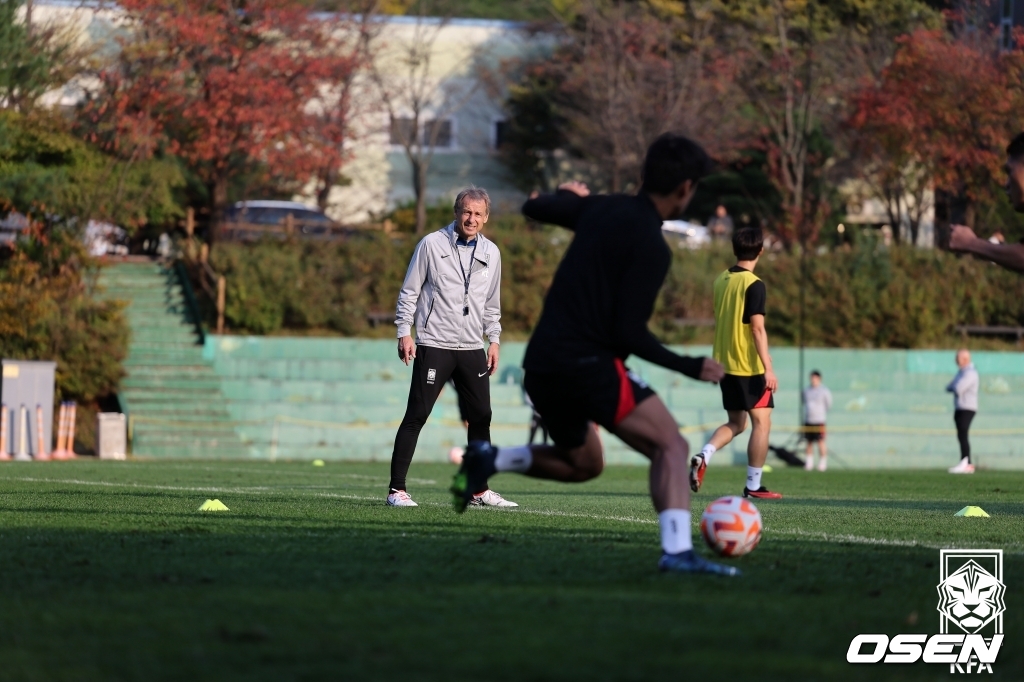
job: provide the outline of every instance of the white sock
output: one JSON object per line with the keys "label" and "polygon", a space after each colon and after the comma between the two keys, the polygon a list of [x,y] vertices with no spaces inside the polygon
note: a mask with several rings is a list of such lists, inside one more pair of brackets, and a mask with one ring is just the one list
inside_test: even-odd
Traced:
{"label": "white sock", "polygon": [[665,553],[670,554],[678,554],[692,549],[691,524],[691,511],[680,509],[667,509],[659,513],[659,521],[661,533],[662,546]]}
{"label": "white sock", "polygon": [[532,453],[530,446],[524,445],[523,446],[507,447],[499,448],[497,456],[495,460],[495,467],[498,472],[511,472],[524,473],[532,466]]}
{"label": "white sock", "polygon": [[747,479],[746,488],[751,491],[757,491],[761,486],[762,468],[756,467],[748,466]]}
{"label": "white sock", "polygon": [[701,453],[704,459],[705,465],[710,464],[711,458],[713,454],[717,451],[717,447],[710,443],[708,443],[702,448]]}

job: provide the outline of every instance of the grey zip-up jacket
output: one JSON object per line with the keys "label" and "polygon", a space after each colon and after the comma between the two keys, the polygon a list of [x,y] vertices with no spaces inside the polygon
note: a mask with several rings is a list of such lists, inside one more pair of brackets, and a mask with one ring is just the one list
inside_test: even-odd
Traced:
{"label": "grey zip-up jacket", "polygon": [[484,348],[481,335],[486,335],[490,343],[500,343],[500,290],[501,268],[500,252],[494,243],[478,233],[476,250],[471,272],[468,302],[469,314],[463,315],[465,287],[458,249],[456,245],[457,235],[454,223],[423,238],[415,249],[397,301],[396,320],[398,338],[411,335],[412,325],[417,329],[417,345],[440,348],[470,350]]}
{"label": "grey zip-up jacket", "polygon": [[952,382],[946,387],[946,391],[954,393],[955,410],[965,410],[977,412],[978,408],[979,375],[973,364],[972,362],[958,371]]}

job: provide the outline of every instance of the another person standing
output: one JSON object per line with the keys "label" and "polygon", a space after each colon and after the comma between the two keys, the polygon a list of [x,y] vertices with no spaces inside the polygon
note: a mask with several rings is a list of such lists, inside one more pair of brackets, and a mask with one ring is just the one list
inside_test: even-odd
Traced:
{"label": "another person standing", "polygon": [[[406,478],[420,432],[446,382],[451,379],[459,396],[460,411],[468,424],[468,441],[490,441],[490,415],[489,378],[497,369],[499,359],[501,262],[498,247],[480,233],[489,216],[489,196],[484,189],[470,188],[459,193],[454,204],[455,221],[420,241],[413,255],[398,299],[396,318],[399,358],[408,365],[413,360],[413,374],[406,413],[396,435],[387,502],[389,506],[417,507],[406,489]],[[481,506],[514,507],[519,505],[484,487],[474,492],[470,505]],[[485,352],[481,335],[487,335],[489,345]],[[418,332],[414,343],[411,333],[413,324]]]}
{"label": "another person standing", "polygon": [[974,474],[975,468],[971,461],[971,455],[968,434],[971,423],[977,411],[978,405],[979,376],[971,360],[970,352],[966,349],[959,349],[956,355],[956,361],[959,371],[945,390],[954,394],[954,417],[961,454],[960,462],[956,466],[949,468],[949,473],[958,474]]}
{"label": "another person standing", "polygon": [[690,463],[690,487],[695,492],[699,491],[709,462],[716,451],[729,443],[746,429],[748,414],[752,423],[752,431],[748,444],[747,482],[742,496],[760,499],[780,499],[783,495],[768,490],[760,483],[768,451],[773,395],[777,388],[777,379],[773,371],[765,325],[766,303],[766,286],[753,272],[763,251],[764,234],[760,228],[742,228],[732,235],[732,247],[738,263],[719,275],[714,282],[714,308],[716,328],[713,356],[724,368],[725,373],[720,385],[728,421],[717,429],[700,453],[693,456]]}
{"label": "another person standing", "polygon": [[806,460],[805,469],[809,471],[813,470],[813,449],[815,442],[818,447],[819,456],[818,471],[825,472],[827,467],[826,422],[827,414],[832,405],[832,396],[830,390],[823,385],[821,373],[817,370],[813,370],[810,375],[810,386],[804,389],[803,395],[804,405],[804,437],[806,441]]}
{"label": "another person standing", "polygon": [[726,207],[723,205],[718,205],[714,215],[708,220],[708,229],[713,239],[723,241],[730,241],[734,230],[734,224],[732,219],[728,214]]}

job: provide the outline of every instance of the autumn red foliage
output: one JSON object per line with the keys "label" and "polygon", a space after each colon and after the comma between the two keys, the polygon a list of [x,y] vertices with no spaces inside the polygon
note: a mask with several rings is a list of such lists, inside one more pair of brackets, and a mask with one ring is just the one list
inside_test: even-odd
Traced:
{"label": "autumn red foliage", "polygon": [[356,52],[338,52],[331,20],[311,16],[307,7],[288,0],[121,0],[130,28],[117,64],[101,73],[102,91],[87,107],[93,138],[128,158],[163,151],[180,157],[208,188],[211,208],[218,212],[227,203],[229,183],[239,176],[256,174],[298,187],[342,163],[347,121],[343,115],[324,115],[339,103],[331,89],[361,65]]}
{"label": "autumn red foliage", "polygon": [[936,189],[974,201],[989,199],[998,182],[1008,140],[1024,126],[1024,53],[1019,49],[999,51],[997,38],[982,31],[960,37],[938,30],[920,30],[899,39],[899,46],[891,64],[882,73],[881,81],[867,85],[854,98],[854,110],[849,122],[858,135],[861,151],[881,165],[880,172],[894,182],[911,167]]}

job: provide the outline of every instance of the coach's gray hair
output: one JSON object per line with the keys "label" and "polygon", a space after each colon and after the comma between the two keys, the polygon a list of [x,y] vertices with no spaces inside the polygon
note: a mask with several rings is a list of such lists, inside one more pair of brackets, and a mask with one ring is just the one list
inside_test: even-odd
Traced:
{"label": "coach's gray hair", "polygon": [[484,201],[487,213],[489,216],[490,204],[490,199],[486,190],[481,188],[474,187],[470,187],[461,191],[457,196],[454,203],[454,212],[459,215],[465,200]]}

